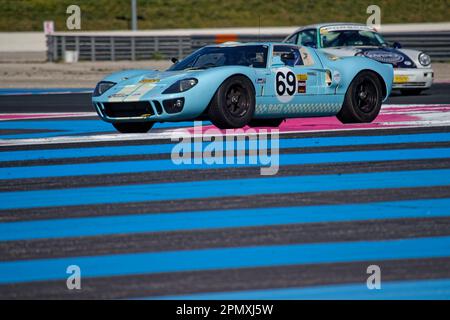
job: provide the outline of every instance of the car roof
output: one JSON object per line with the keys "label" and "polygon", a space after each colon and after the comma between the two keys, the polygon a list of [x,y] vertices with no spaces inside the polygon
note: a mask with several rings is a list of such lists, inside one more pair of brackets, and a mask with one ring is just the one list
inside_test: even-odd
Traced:
{"label": "car roof", "polygon": [[209,45],[205,47],[224,47],[243,46],[253,46],[257,45],[262,46],[262,45],[271,46],[277,45],[290,46],[299,46],[299,45],[281,42],[224,42],[224,43]]}
{"label": "car roof", "polygon": [[298,32],[302,30],[309,29],[318,29],[326,27],[331,27],[335,26],[337,27],[342,26],[340,27],[347,26],[365,26],[370,29],[367,25],[359,23],[336,22],[329,22],[331,23],[327,23],[313,24],[299,27],[294,33]]}

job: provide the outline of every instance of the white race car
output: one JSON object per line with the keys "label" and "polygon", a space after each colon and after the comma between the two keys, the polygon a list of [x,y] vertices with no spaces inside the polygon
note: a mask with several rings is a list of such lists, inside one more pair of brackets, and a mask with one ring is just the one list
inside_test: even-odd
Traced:
{"label": "white race car", "polygon": [[430,88],[433,81],[434,73],[431,67],[431,60],[430,56],[423,52],[409,49],[402,49],[400,43],[394,43],[392,48],[375,29],[362,24],[346,23],[332,23],[328,24],[319,24],[302,27],[297,30],[286,38],[283,42],[293,43],[320,49],[325,52],[337,57],[348,56],[364,56],[383,63],[392,64],[394,68],[394,80],[393,89],[399,89],[404,94],[418,94],[422,91]]}

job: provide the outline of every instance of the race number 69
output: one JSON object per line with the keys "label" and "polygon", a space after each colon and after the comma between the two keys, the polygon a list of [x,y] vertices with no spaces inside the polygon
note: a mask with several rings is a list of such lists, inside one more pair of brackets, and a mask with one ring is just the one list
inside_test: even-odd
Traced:
{"label": "race number 69", "polygon": [[294,73],[288,68],[281,68],[276,71],[275,82],[275,89],[278,99],[282,102],[287,102],[291,100],[296,92],[297,86],[296,77]]}

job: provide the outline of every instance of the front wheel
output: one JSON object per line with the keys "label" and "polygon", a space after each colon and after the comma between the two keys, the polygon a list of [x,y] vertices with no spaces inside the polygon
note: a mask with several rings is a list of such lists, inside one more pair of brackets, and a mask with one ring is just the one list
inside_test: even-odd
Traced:
{"label": "front wheel", "polygon": [[153,126],[153,122],[125,122],[123,123],[113,123],[113,125],[116,129],[118,131],[121,133],[145,133],[149,131],[152,127]]}
{"label": "front wheel", "polygon": [[255,110],[255,93],[251,82],[246,76],[232,76],[223,82],[217,91],[210,104],[208,111],[208,117],[215,126],[221,129],[236,128],[241,128],[248,124],[252,118]]}
{"label": "front wheel", "polygon": [[373,72],[367,71],[363,71],[356,76],[351,83],[346,93],[343,106],[339,113],[337,114],[337,118],[343,123],[370,123],[377,117],[380,111],[382,103],[382,88],[381,83],[377,76]]}

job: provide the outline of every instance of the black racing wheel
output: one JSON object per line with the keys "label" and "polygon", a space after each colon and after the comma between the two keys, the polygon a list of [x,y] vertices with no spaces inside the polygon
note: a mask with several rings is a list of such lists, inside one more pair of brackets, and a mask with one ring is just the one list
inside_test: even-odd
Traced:
{"label": "black racing wheel", "polygon": [[353,80],[346,93],[343,106],[339,113],[337,114],[337,118],[343,123],[368,123],[373,121],[378,115],[381,108],[383,96],[382,84],[376,74],[370,71],[362,71]]}
{"label": "black racing wheel", "polygon": [[152,127],[154,123],[152,122],[119,122],[117,123],[113,123],[113,126],[121,133],[145,133],[149,131]]}
{"label": "black racing wheel", "polygon": [[210,104],[208,111],[208,116],[214,125],[222,129],[243,127],[249,123],[253,116],[255,109],[255,94],[253,86],[250,80],[244,76],[232,76],[223,82],[217,91]]}

